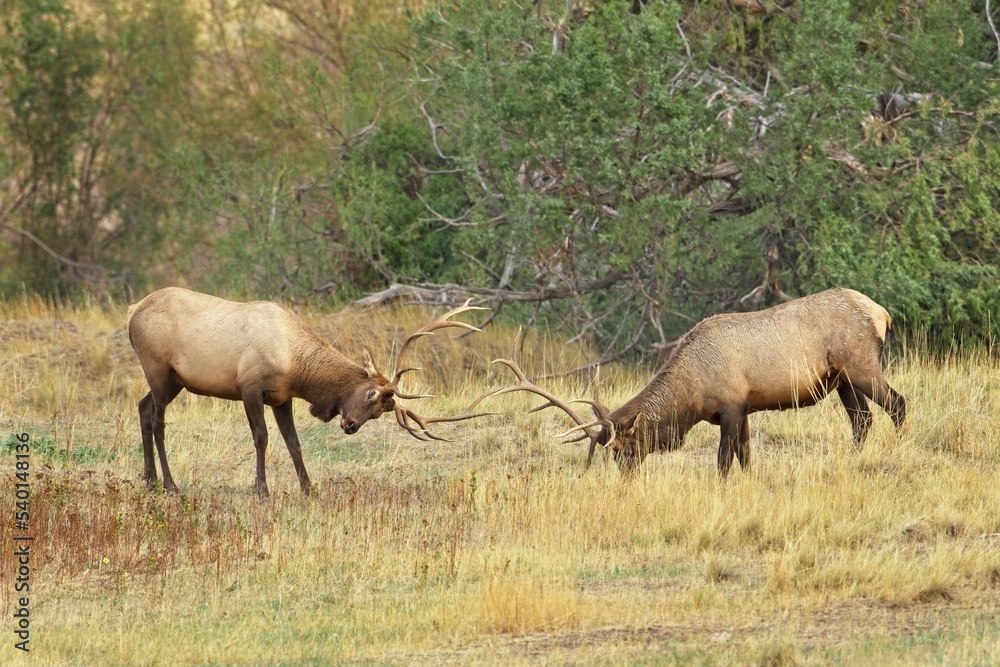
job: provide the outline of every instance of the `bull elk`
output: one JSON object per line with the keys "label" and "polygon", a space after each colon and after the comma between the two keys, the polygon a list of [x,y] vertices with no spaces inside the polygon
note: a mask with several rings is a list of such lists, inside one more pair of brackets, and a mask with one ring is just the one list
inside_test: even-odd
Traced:
{"label": "bull elk", "polygon": [[144,455],[144,480],[150,489],[158,482],[153,449],[154,439],[163,475],[163,488],[177,492],[167,462],[164,441],[165,408],[183,389],[202,395],[243,402],[256,449],[256,491],[261,497],[269,495],[265,475],[265,453],[269,441],[263,406],[270,406],[290,454],[303,492],[309,494],[312,488],[303,460],[293,419],[292,398],[302,398],[311,404],[310,414],[327,423],[339,414],[344,434],[355,434],[366,421],[393,410],[399,425],[417,439],[442,439],[427,430],[430,424],[462,420],[480,416],[468,412],[457,416],[425,418],[396,403],[395,399],[417,399],[425,396],[403,394],[399,388],[400,377],[414,368],[404,367],[407,352],[414,340],[450,326],[478,332],[475,326],[449,318],[471,310],[487,310],[465,304],[435,319],[406,338],[399,351],[391,380],[379,371],[367,346],[363,352],[364,367],[351,361],[321,337],[289,309],[276,303],[257,301],[243,304],[175,287],[155,291],[128,310],[127,331],[150,389],[138,404]]}
{"label": "bull elk", "polygon": [[[701,420],[720,426],[718,469],[726,477],[735,455],[744,470],[750,465],[748,414],[755,412],[811,406],[835,389],[848,413],[856,444],[865,440],[873,419],[867,400],[872,399],[890,416],[897,430],[905,420],[905,399],[884,380],[880,363],[891,321],[888,311],[865,295],[850,289],[834,288],[760,311],[714,315],[700,322],[681,338],[670,357],[641,391],[613,412],[601,404],[598,392],[599,372],[595,375],[593,398],[564,402],[527,379],[514,358],[494,360],[509,367],[520,383],[488,392],[473,401],[470,410],[487,397],[515,391],[532,392],[548,400],[531,412],[557,407],[567,413],[577,426],[559,437],[582,431],[566,443],[589,439],[588,467],[597,445],[610,448],[619,467],[629,475],[651,451],[679,449],[688,431]],[[589,422],[576,415],[568,403],[589,403],[597,419]]]}

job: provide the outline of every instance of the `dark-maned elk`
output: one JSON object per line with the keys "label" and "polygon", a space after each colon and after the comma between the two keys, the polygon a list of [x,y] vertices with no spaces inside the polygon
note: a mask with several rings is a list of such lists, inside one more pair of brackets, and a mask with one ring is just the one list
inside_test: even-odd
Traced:
{"label": "dark-maned elk", "polygon": [[597,419],[589,422],[579,417],[567,404],[528,380],[513,358],[495,360],[508,366],[520,381],[517,385],[496,389],[476,398],[469,410],[489,396],[515,391],[529,391],[548,399],[533,412],[555,406],[565,411],[578,425],[566,434],[579,430],[583,433],[567,442],[590,439],[588,467],[597,444],[610,448],[623,473],[631,473],[651,451],[679,449],[687,432],[702,420],[721,427],[717,464],[722,475],[727,475],[735,454],[744,470],[750,465],[748,414],[759,411],[788,409],[813,405],[835,389],[848,413],[855,441],[860,444],[867,435],[873,419],[867,400],[871,399],[888,413],[897,429],[905,420],[905,399],[884,380],[880,361],[892,319],[884,308],[856,290],[834,288],[757,312],[720,314],[701,321],[681,339],[669,358],[641,391],[613,412],[601,404],[598,393],[599,376],[595,376],[594,398],[571,401],[591,404]]}
{"label": "dark-maned elk", "polygon": [[398,385],[401,375],[415,369],[404,367],[405,354],[413,341],[448,326],[477,331],[477,327],[448,318],[470,310],[486,310],[466,304],[447,313],[410,335],[401,346],[391,380],[379,371],[368,348],[364,348],[364,367],[351,361],[324,340],[288,308],[272,302],[239,303],[174,287],[155,291],[128,310],[127,332],[151,390],[138,403],[144,454],[144,481],[152,489],[158,481],[153,450],[154,439],[163,475],[163,487],[169,491],[177,491],[167,463],[164,442],[165,409],[183,388],[197,394],[243,402],[256,449],[256,492],[262,496],[269,495],[265,475],[265,455],[268,439],[263,406],[270,406],[290,454],[303,492],[309,494],[312,487],[303,462],[292,413],[292,398],[302,398],[311,404],[310,413],[326,423],[341,414],[341,427],[346,434],[355,434],[367,420],[379,417],[383,412],[394,411],[399,425],[417,439],[441,439],[427,431],[429,424],[467,419],[477,416],[469,413],[451,417],[423,418],[395,402],[395,398],[414,399],[424,396],[401,394]]}

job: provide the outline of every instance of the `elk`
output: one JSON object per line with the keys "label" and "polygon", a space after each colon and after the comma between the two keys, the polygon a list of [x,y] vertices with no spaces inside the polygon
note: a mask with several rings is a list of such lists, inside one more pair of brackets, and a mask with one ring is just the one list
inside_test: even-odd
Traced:
{"label": "elk", "polygon": [[256,494],[266,498],[265,456],[268,440],[263,407],[269,405],[290,454],[303,492],[309,495],[313,489],[303,461],[293,418],[292,398],[301,398],[311,404],[310,414],[327,423],[339,414],[344,434],[355,434],[365,422],[393,410],[398,424],[414,438],[444,440],[427,430],[430,424],[468,419],[481,415],[467,413],[450,417],[423,418],[394,400],[427,397],[401,393],[398,382],[404,373],[417,369],[404,366],[407,351],[414,340],[450,326],[478,332],[479,328],[450,318],[463,312],[486,309],[465,304],[440,316],[407,337],[399,350],[391,380],[379,371],[367,346],[363,351],[364,367],[351,361],[322,338],[288,308],[268,301],[235,302],[175,287],[157,290],[129,308],[126,329],[150,389],[138,404],[144,456],[144,479],[148,488],[156,488],[157,475],[153,450],[154,439],[166,490],[177,492],[167,461],[164,442],[165,409],[183,388],[195,394],[243,402],[256,450]]}
{"label": "elk", "polygon": [[[892,320],[884,308],[856,290],[834,288],[756,312],[720,314],[704,319],[681,338],[670,356],[642,390],[613,412],[599,402],[599,371],[595,374],[593,398],[564,402],[528,380],[511,354],[511,358],[494,360],[509,367],[520,383],[487,392],[470,404],[469,411],[487,397],[515,391],[528,391],[548,400],[531,412],[557,407],[567,413],[577,426],[559,437],[582,431],[566,443],[589,439],[588,468],[597,444],[610,449],[623,474],[631,474],[651,451],[680,449],[687,431],[702,420],[721,427],[717,467],[724,478],[728,473],[735,455],[744,471],[750,466],[748,414],[759,411],[791,409],[813,405],[835,389],[849,416],[855,443],[864,442],[873,420],[867,400],[871,399],[888,413],[897,429],[904,425],[906,400],[885,381],[880,362]],[[587,422],[570,409],[569,402],[590,404],[597,420]]]}

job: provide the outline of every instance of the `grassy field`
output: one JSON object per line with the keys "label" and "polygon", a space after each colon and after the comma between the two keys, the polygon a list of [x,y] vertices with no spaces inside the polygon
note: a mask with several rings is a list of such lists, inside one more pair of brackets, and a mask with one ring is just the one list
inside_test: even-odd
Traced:
{"label": "grassy field", "polygon": [[[487,402],[499,415],[444,427],[452,442],[423,444],[407,436],[388,416],[351,436],[311,418],[302,403],[296,407],[306,466],[319,488],[316,498],[302,498],[289,456],[270,417],[269,504],[253,498],[254,448],[240,404],[182,394],[167,411],[167,449],[181,496],[145,493],[136,403],[146,388],[124,332],[124,308],[63,308],[23,302],[0,304],[0,508],[14,515],[15,433],[31,434],[31,656],[15,650],[13,525],[0,522],[0,598],[5,618],[0,660],[5,664],[163,665],[216,664],[418,664],[859,665],[1000,665],[1000,366],[994,358],[930,360],[913,351],[892,366],[887,378],[908,399],[909,423],[898,435],[880,410],[866,446],[852,447],[847,416],[835,397],[807,410],[751,416],[754,470],[721,481],[714,467],[718,428],[696,426],[682,451],[650,457],[635,480],[625,481],[605,459],[584,474],[585,448],[553,442],[568,420],[558,412],[525,415],[540,400],[519,394]],[[509,379],[488,361],[508,354],[514,331],[493,328],[458,340],[442,334],[420,342],[414,351],[425,371],[410,386],[439,396],[416,403],[422,415],[458,412],[476,395]],[[355,359],[366,342],[385,366],[404,335],[431,317],[427,310],[303,314],[322,334]],[[529,334],[524,365],[531,375],[570,367],[590,359],[588,350]],[[604,371],[605,402],[616,406],[643,385],[650,370],[616,366]],[[556,378],[539,382],[566,398],[588,393],[584,378]]]}

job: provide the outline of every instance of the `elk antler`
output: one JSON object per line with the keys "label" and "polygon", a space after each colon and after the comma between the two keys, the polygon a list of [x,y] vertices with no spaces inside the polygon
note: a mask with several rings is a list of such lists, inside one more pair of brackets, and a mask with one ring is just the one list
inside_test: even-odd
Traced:
{"label": "elk antler", "polygon": [[435,435],[428,430],[428,424],[461,421],[478,417],[491,415],[497,413],[472,413],[468,411],[460,415],[445,417],[422,417],[407,408],[397,404],[394,409],[398,424],[415,438],[419,440],[428,441],[432,440],[447,441],[447,439]]}
{"label": "elk antler", "polygon": [[[605,448],[609,447],[617,437],[615,426],[613,422],[610,418],[610,410],[602,404],[599,397],[600,371],[600,365],[597,364],[593,381],[593,389],[594,393],[592,399],[577,399],[573,402],[585,403],[592,406],[598,416],[596,423],[601,423],[609,428],[610,436],[608,440],[604,445]],[[590,467],[597,443],[597,439],[592,437],[588,451],[587,468]]]}
{"label": "elk antler", "polygon": [[[409,335],[403,343],[397,356],[395,369],[390,385],[395,396],[402,399],[415,399],[433,397],[428,394],[404,394],[399,390],[398,383],[402,375],[417,368],[404,366],[405,355],[411,343],[421,337],[433,334],[436,330],[449,327],[460,328],[475,332],[481,332],[479,328],[467,323],[448,320],[453,316],[470,310],[489,310],[489,308],[470,306],[471,297],[461,306],[446,313]],[[407,408],[397,404],[394,409],[398,424],[415,438],[426,441],[433,440],[447,441],[433,434],[428,429],[429,424],[466,420],[495,413],[472,413],[471,408],[461,415],[446,417],[436,417],[424,418]]]}
{"label": "elk antler", "polygon": [[412,342],[424,336],[432,335],[435,330],[450,327],[456,327],[475,332],[482,332],[479,328],[467,323],[454,321],[449,321],[449,318],[460,313],[473,310],[489,310],[489,308],[470,306],[471,297],[461,306],[448,312],[409,335],[401,347],[397,356],[396,365],[393,377],[390,383],[394,393],[397,397],[405,399],[412,399],[429,397],[429,395],[404,395],[398,389],[398,383],[401,376],[407,372],[421,369],[403,366],[405,355]]}
{"label": "elk antler", "polygon": [[[518,384],[489,391],[475,399],[468,409],[467,413],[482,401],[489,397],[517,391],[528,391],[544,398],[548,401],[530,410],[528,414],[541,411],[551,407],[557,407],[564,411],[577,425],[556,437],[562,438],[578,430],[583,431],[578,437],[563,441],[563,444],[577,442],[586,438],[590,439],[587,467],[589,467],[600,433],[592,430],[593,426],[602,425],[609,427],[611,437],[605,447],[615,439],[615,428],[609,417],[609,410],[600,402],[598,390],[599,378],[599,366],[594,381],[594,397],[590,399],[574,399],[567,402],[562,401],[546,390],[527,379],[516,360],[516,355],[521,343],[523,331],[519,329],[514,341],[512,352],[509,359],[497,359],[490,363],[500,363],[506,366],[519,380]],[[572,403],[585,403],[591,405],[599,415],[596,420],[586,422],[568,406]]]}

